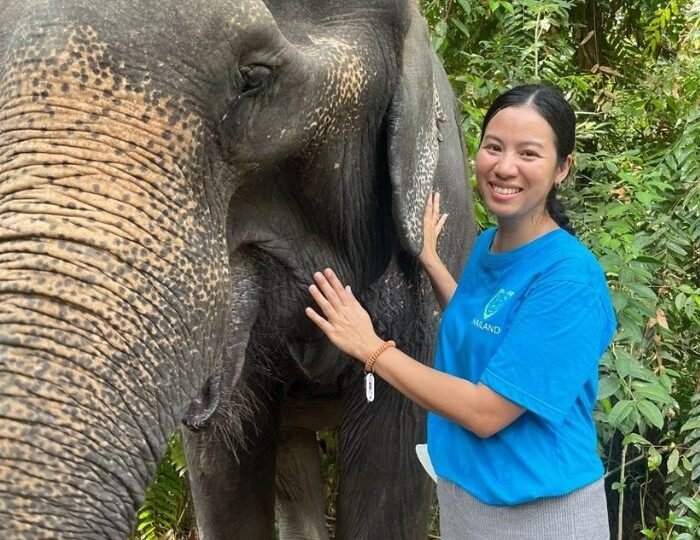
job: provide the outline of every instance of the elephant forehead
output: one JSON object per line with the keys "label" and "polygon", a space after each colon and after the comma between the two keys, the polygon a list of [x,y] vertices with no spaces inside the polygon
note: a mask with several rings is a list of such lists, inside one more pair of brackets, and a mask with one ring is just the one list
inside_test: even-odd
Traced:
{"label": "elephant forehead", "polygon": [[90,185],[82,187],[88,197],[97,197],[101,194],[113,215],[123,215],[142,198],[157,216],[179,208],[183,220],[177,225],[185,229],[196,227],[198,204],[191,181],[200,151],[203,132],[201,120],[187,108],[184,97],[168,96],[154,88],[149,72],[143,72],[137,77],[126,76],[124,63],[115,58],[90,27],[62,30],[65,35],[62,46],[54,35],[52,50],[38,50],[32,46],[19,50],[0,80],[0,147],[21,148],[0,163],[0,196],[17,190],[19,181],[30,181],[30,166],[49,166],[61,164],[68,169],[64,177],[89,178]]}
{"label": "elephant forehead", "polygon": [[323,80],[320,86],[324,94],[323,105],[313,109],[306,124],[306,129],[313,132],[316,140],[337,134],[347,125],[355,125],[359,117],[359,112],[373,82],[377,80],[378,68],[370,63],[371,54],[356,42],[344,41],[340,38],[308,36],[312,46],[303,49],[314,65],[319,66]]}
{"label": "elephant forehead", "polygon": [[236,29],[240,28],[245,29],[252,25],[263,26],[275,24],[273,16],[263,3],[243,2],[245,3],[238,3],[228,7],[228,9],[231,14],[228,19],[228,24],[231,28]]}
{"label": "elephant forehead", "polygon": [[[74,121],[86,131],[110,117],[119,121],[128,129],[137,128],[140,135],[148,138],[141,141],[150,149],[157,148],[189,157],[197,151],[202,128],[200,120],[186,107],[184,96],[169,96],[157,89],[152,73],[137,66],[129,66],[100,39],[96,31],[88,26],[61,29],[42,40],[12,52],[13,61],[4,66],[0,83],[0,118],[5,121],[12,119],[17,106],[29,99],[34,105],[28,109],[47,113],[46,123],[32,124],[35,129],[49,129],[48,121],[53,119],[57,108],[70,105],[78,113]],[[93,138],[98,138],[99,130],[95,129]],[[129,141],[132,137],[118,137]],[[77,102],[83,105],[76,109]]]}
{"label": "elephant forehead", "polygon": [[188,110],[183,97],[168,96],[157,89],[148,72],[127,77],[124,63],[117,60],[91,27],[80,27],[56,31],[41,44],[17,50],[13,62],[5,65],[0,84],[0,240],[11,240],[29,230],[34,237],[65,238],[116,256],[112,258],[140,273],[152,273],[178,293],[179,300],[194,304],[209,294],[202,283],[217,284],[226,280],[223,223],[217,232],[216,219],[223,220],[224,209],[213,210],[202,182],[197,180],[203,132],[201,119]]}

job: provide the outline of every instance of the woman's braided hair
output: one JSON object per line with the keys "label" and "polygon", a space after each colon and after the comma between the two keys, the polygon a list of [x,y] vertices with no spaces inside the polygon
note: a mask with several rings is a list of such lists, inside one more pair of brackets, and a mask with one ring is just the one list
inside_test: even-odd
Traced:
{"label": "woman's braided hair", "polygon": [[[482,125],[482,138],[488,124],[495,114],[508,107],[529,106],[536,110],[547,122],[554,132],[558,166],[563,166],[568,156],[573,153],[575,144],[575,130],[576,118],[572,107],[556,87],[546,84],[529,84],[517,86],[507,91],[496,98],[486,113]],[[569,219],[561,202],[557,197],[557,188],[555,184],[548,194],[546,202],[547,211],[554,221],[563,229],[575,236],[575,231]]]}

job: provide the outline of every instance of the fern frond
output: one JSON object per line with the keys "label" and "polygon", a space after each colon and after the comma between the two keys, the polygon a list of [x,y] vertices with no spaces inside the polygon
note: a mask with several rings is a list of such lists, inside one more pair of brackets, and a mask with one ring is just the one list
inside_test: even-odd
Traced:
{"label": "fern frond", "polygon": [[139,540],[160,540],[164,538],[180,538],[190,529],[193,524],[189,488],[187,484],[186,469],[186,464],[180,432],[176,432],[169,442],[166,453],[158,467],[156,477],[147,490],[144,502],[137,515],[138,519],[134,539]]}

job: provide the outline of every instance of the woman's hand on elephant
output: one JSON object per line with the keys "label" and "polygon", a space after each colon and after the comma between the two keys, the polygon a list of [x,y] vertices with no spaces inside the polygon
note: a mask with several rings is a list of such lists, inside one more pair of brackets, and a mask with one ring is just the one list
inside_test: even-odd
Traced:
{"label": "woman's hand on elephant", "polygon": [[320,272],[315,272],[314,277],[315,284],[309,287],[310,293],[322,312],[323,316],[318,313],[311,307],[307,307],[305,311],[307,315],[326,335],[332,343],[345,353],[363,362],[384,342],[375,332],[369,315],[354,296],[349,286],[343,286],[334,272],[330,268]]}
{"label": "woman's hand on elephant", "polygon": [[437,253],[437,241],[440,234],[447,219],[448,214],[440,214],[440,195],[438,192],[430,193],[423,218],[423,247],[418,259],[425,268],[440,259]]}

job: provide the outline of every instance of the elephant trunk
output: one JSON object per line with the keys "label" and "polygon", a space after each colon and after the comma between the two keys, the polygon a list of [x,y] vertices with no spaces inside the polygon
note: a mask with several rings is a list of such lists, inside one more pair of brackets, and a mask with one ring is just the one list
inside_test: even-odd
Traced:
{"label": "elephant trunk", "polygon": [[245,360],[252,330],[257,318],[263,294],[263,270],[259,267],[260,263],[244,247],[231,253],[229,259],[231,285],[230,286],[230,309],[226,319],[224,330],[224,350],[220,362],[189,406],[182,419],[184,426],[193,431],[199,431],[213,425],[216,431],[224,430],[223,439],[243,443],[242,426],[243,420],[252,414],[256,401],[256,397],[246,394],[252,388],[241,379],[245,367]]}
{"label": "elephant trunk", "polygon": [[223,346],[220,336],[228,299],[228,265],[224,232],[225,212],[209,200],[203,187],[192,186],[185,173],[190,163],[176,160],[177,151],[149,149],[153,128],[136,119],[93,117],[89,127],[84,124],[87,104],[73,102],[36,107],[33,101],[20,99],[2,109],[0,124],[0,538],[125,538],[168,437],[186,405],[219,360]]}

